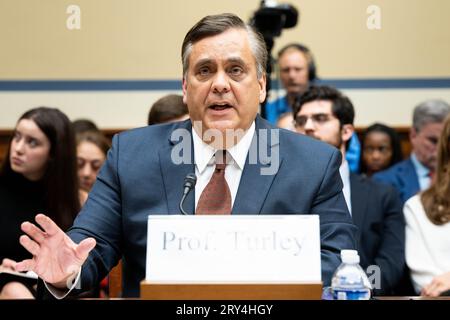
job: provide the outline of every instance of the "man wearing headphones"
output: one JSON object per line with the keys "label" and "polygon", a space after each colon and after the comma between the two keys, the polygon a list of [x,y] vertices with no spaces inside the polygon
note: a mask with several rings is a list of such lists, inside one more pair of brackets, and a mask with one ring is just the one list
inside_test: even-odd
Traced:
{"label": "man wearing headphones", "polygon": [[281,82],[286,91],[287,95],[266,104],[266,119],[273,124],[275,124],[280,116],[281,115],[287,112],[292,112],[292,106],[294,103],[296,96],[305,92],[316,79],[316,68],[312,54],[308,48],[302,44],[292,43],[282,48],[278,54],[278,62]]}
{"label": "man wearing headphones", "polygon": [[[282,48],[278,54],[278,62],[281,82],[286,91],[286,96],[277,99],[265,105],[265,111],[266,119],[273,124],[279,126],[278,119],[283,115],[288,113],[291,114],[294,103],[297,96],[303,94],[317,79],[316,65],[312,54],[308,47],[302,44],[296,43],[290,43]],[[346,156],[349,166],[351,172],[359,172],[360,147],[360,143],[355,132],[350,141]],[[293,119],[292,115],[286,115]]]}

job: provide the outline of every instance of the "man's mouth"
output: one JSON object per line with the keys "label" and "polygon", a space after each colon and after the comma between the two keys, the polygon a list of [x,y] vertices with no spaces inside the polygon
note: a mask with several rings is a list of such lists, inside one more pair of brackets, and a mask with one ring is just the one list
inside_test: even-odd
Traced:
{"label": "man's mouth", "polygon": [[212,109],[216,111],[220,111],[230,108],[231,108],[233,107],[229,104],[225,103],[223,104],[213,104],[208,107],[208,108]]}

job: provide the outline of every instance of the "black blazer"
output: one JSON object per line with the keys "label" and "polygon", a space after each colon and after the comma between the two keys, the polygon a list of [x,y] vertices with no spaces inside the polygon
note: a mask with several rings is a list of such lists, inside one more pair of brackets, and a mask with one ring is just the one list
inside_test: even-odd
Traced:
{"label": "black blazer", "polygon": [[[375,294],[390,294],[401,278],[405,265],[405,225],[401,202],[397,191],[392,187],[372,180],[364,176],[361,176],[351,173],[350,179],[352,214],[353,222],[358,228],[357,238],[358,242],[358,249],[361,260],[360,264],[366,270],[371,265],[376,265],[380,267],[381,275],[381,289],[375,289]],[[373,271],[368,273],[369,277],[373,274]]]}

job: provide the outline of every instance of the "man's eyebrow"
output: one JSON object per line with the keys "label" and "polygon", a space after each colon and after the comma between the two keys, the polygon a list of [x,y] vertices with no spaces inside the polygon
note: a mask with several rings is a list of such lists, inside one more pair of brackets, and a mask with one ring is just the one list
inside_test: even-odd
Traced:
{"label": "man's eyebrow", "polygon": [[[320,113],[313,113],[309,116],[319,116],[326,115],[326,116],[330,115],[330,114],[322,112],[318,112]],[[301,116],[307,116],[305,115],[298,115]]]}
{"label": "man's eyebrow", "polygon": [[227,62],[236,63],[244,65],[246,64],[242,58],[238,57],[231,57],[227,59]]}
{"label": "man's eyebrow", "polygon": [[213,62],[213,60],[209,58],[204,58],[199,60],[195,63],[194,67],[197,67],[202,65],[209,64]]}

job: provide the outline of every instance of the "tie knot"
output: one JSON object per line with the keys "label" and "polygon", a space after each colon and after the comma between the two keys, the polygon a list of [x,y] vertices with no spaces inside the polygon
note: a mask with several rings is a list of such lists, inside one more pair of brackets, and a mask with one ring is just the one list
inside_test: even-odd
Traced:
{"label": "tie knot", "polygon": [[218,150],[215,155],[215,165],[216,165],[215,169],[219,171],[224,170],[226,166],[229,162],[229,156],[226,150]]}

